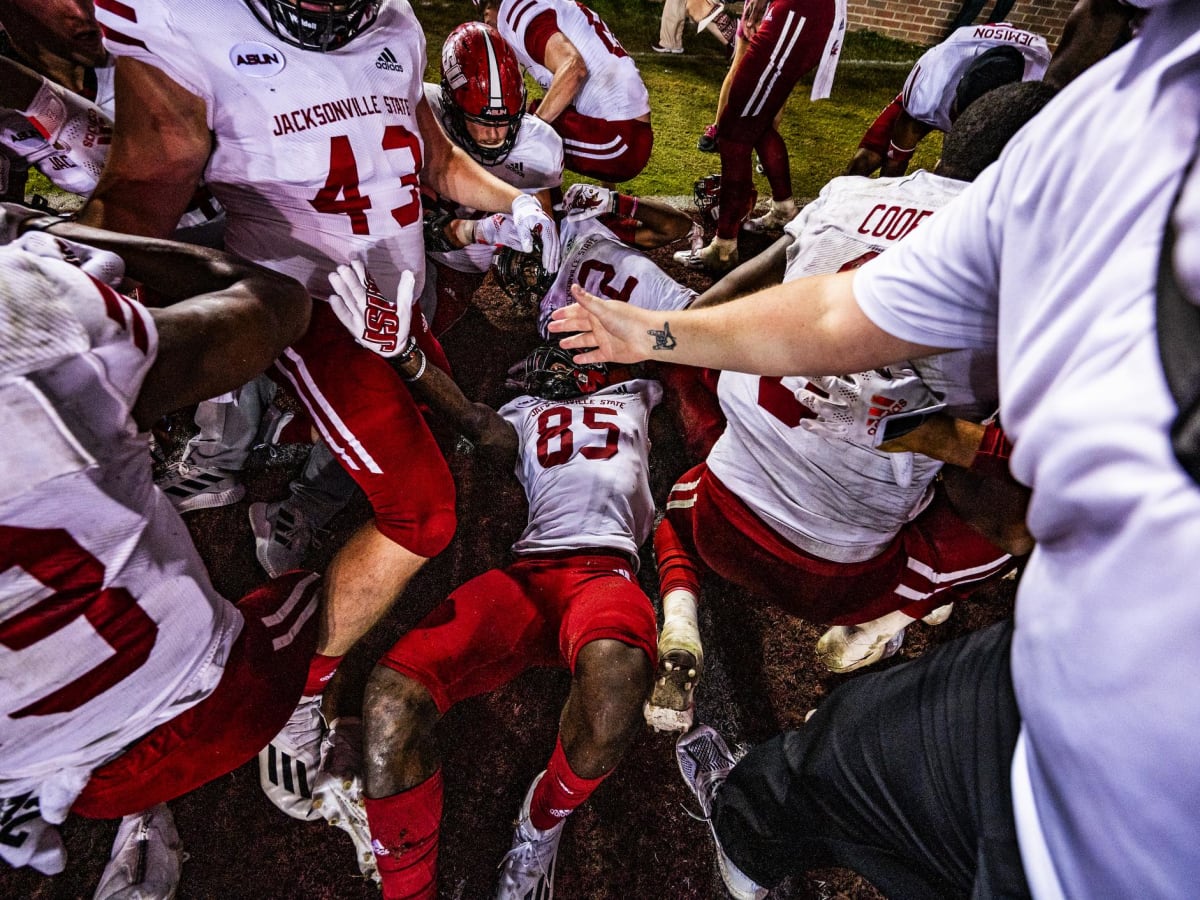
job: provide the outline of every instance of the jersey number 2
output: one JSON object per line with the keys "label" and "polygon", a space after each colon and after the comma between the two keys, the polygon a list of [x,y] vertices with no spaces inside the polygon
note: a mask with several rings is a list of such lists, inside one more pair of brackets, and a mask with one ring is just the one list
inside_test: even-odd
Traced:
{"label": "jersey number 2", "polygon": [[[372,208],[371,198],[360,193],[357,161],[348,136],[338,135],[330,137],[330,156],[329,173],[324,186],[310,202],[318,212],[333,214],[343,214],[349,217],[353,233],[357,235],[370,235],[366,210]],[[410,201],[392,210],[391,215],[402,228],[421,219],[421,205],[419,189],[419,173],[422,167],[422,154],[419,139],[402,126],[393,124],[385,127],[382,143],[382,150],[408,150],[412,156],[414,172],[400,176],[400,183],[410,190]]]}

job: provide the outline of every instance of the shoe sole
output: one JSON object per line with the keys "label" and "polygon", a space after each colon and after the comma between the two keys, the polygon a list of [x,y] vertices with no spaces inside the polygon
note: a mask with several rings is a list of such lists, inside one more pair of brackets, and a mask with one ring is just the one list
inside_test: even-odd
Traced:
{"label": "shoe sole", "polygon": [[687,731],[693,722],[694,692],[702,674],[701,667],[694,653],[676,647],[660,657],[652,693],[644,708],[646,722],[658,731]]}
{"label": "shoe sole", "polygon": [[838,674],[845,674],[874,664],[895,655],[903,644],[904,636],[904,628],[879,645],[873,646],[870,652],[865,656],[848,664],[842,664],[839,659],[841,650],[831,649],[827,645],[821,646],[825,640],[826,634],[816,644],[816,654],[824,666],[832,672]]}
{"label": "shoe sole", "polygon": [[245,495],[245,486],[240,483],[231,488],[217,492],[205,492],[194,494],[177,502],[168,492],[167,496],[178,512],[183,513],[202,509],[217,508],[234,504],[240,501]]}

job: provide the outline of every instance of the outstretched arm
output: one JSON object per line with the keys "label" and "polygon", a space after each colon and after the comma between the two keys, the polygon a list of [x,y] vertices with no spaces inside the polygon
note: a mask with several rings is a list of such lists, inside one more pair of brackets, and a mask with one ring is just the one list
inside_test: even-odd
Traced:
{"label": "outstretched arm", "polygon": [[48,234],[118,254],[126,263],[126,274],[173,304],[151,311],[159,336],[158,355],[145,380],[133,413],[140,428],[147,428],[161,416],[187,405],[237,388],[265,370],[275,358],[307,329],[312,302],[307,292],[298,282],[215,250],[175,242],[114,233],[70,222],[30,219],[23,225],[43,228]]}
{"label": "outstretched arm", "polygon": [[511,469],[517,462],[518,444],[516,429],[489,406],[469,400],[450,376],[440,368],[429,365],[421,349],[413,346],[410,351],[397,358],[397,367],[415,397],[428,405],[480,448],[492,463],[500,467]]}
{"label": "outstretched arm", "polygon": [[858,372],[943,350],[904,341],[882,330],[861,311],[853,294],[854,271],[800,279],[716,307],[668,313],[640,309],[630,304],[599,299],[576,285],[571,288],[577,302],[555,312],[548,329],[553,333],[578,332],[561,340],[565,349],[584,350],[576,357],[579,362],[633,362],[650,359],[729,370],[781,376],[803,372]]}

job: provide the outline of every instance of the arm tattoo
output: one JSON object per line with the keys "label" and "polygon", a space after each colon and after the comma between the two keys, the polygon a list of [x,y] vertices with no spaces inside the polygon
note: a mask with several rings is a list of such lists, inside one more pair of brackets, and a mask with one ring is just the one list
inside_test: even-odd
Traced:
{"label": "arm tattoo", "polygon": [[664,322],[664,326],[662,330],[650,329],[647,333],[653,336],[655,341],[653,350],[673,350],[677,345],[677,340],[671,333],[669,327],[669,322]]}

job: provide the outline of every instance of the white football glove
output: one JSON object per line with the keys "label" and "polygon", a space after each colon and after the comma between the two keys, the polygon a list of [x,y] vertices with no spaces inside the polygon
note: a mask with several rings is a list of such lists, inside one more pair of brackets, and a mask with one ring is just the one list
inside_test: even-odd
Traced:
{"label": "white football glove", "polygon": [[19,111],[33,126],[25,133],[6,131],[0,141],[5,147],[34,165],[54,184],[62,190],[84,195],[90,194],[95,188],[106,158],[112,132],[112,121],[96,104],[47,80],[42,84],[27,109]]}
{"label": "white football glove", "polygon": [[535,237],[540,240],[543,266],[549,273],[557,272],[560,265],[561,252],[558,232],[555,223],[545,212],[539,200],[534,195],[522,193],[512,201],[512,218],[517,230],[517,243],[505,244],[526,253],[533,253]]}
{"label": "white football glove", "polygon": [[[843,440],[873,448],[916,427],[929,416],[944,408],[946,404],[934,395],[912,368],[904,367],[837,376],[821,376],[810,378],[807,384],[796,389],[795,394],[801,404],[816,414],[816,418],[801,420],[801,426],[821,436]],[[894,429],[884,428],[889,419],[893,419]]]}
{"label": "white football glove", "polygon": [[124,278],[125,266],[123,259],[115,253],[54,236],[44,231],[33,230],[27,232],[15,241],[15,245],[28,252],[38,256],[60,260],[76,266],[92,277],[114,289],[120,289]]}
{"label": "white football glove", "polygon": [[500,213],[496,213],[474,222],[474,243],[498,246],[520,247],[521,243],[521,235],[511,215]]}
{"label": "white football glove", "polygon": [[349,265],[340,265],[327,277],[334,292],[328,299],[333,311],[359,344],[384,357],[392,358],[405,350],[410,330],[415,279],[411,271],[404,271],[399,279],[396,301],[387,300],[380,292],[361,259],[352,259]]}
{"label": "white football glove", "polygon": [[567,190],[558,209],[566,214],[567,219],[582,220],[614,212],[616,208],[618,196],[617,192],[597,185],[576,183]]}

